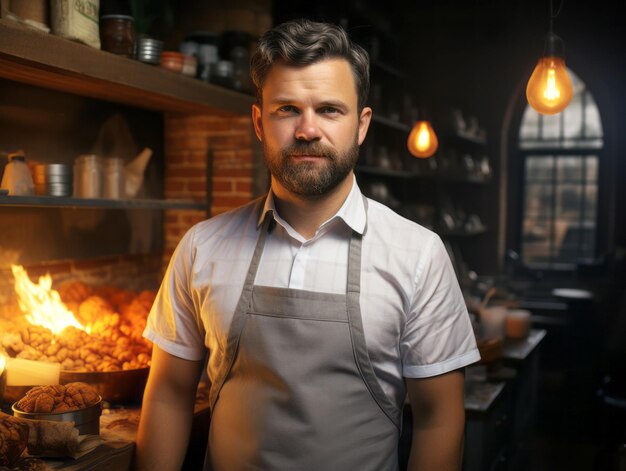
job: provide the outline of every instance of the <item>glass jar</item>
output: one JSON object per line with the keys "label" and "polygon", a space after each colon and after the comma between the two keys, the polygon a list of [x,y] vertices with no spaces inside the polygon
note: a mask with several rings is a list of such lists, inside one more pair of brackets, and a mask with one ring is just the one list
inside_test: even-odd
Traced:
{"label": "glass jar", "polygon": [[100,20],[100,29],[101,49],[115,54],[127,57],[134,57],[135,45],[134,17],[126,15],[103,15]]}
{"label": "glass jar", "polygon": [[88,154],[77,157],[74,164],[74,196],[80,198],[100,198],[103,194],[103,171],[102,160],[96,155],[92,154]]}

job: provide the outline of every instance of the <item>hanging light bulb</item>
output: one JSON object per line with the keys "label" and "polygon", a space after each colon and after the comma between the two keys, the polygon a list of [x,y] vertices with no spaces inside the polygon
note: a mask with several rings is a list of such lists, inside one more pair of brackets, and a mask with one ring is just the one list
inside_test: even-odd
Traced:
{"label": "hanging light bulb", "polygon": [[407,142],[407,146],[410,153],[414,156],[420,158],[427,158],[433,156],[438,147],[438,139],[429,121],[425,120],[418,120],[415,123],[409,135]]}
{"label": "hanging light bulb", "polygon": [[557,114],[567,107],[573,96],[573,88],[565,65],[563,41],[552,32],[553,19],[560,13],[561,7],[556,14],[552,14],[552,2],[550,2],[551,13],[550,24],[550,30],[547,37],[543,56],[539,60],[527,84],[526,93],[527,99],[531,107],[539,113],[547,115]]}

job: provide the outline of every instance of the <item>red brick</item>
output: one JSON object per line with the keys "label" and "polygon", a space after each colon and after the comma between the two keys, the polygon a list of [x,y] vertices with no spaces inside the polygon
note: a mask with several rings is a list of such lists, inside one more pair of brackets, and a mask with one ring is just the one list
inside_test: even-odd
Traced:
{"label": "red brick", "polygon": [[251,149],[240,149],[236,151],[237,158],[244,160],[248,162],[252,162],[253,158],[253,154]]}
{"label": "red brick", "polygon": [[165,191],[168,192],[175,192],[184,190],[185,185],[184,184],[184,180],[180,179],[181,180],[166,179],[165,186]]}
{"label": "red brick", "polygon": [[188,191],[197,192],[206,192],[207,188],[206,182],[204,181],[188,181],[186,186]]}
{"label": "red brick", "polygon": [[250,197],[242,196],[218,196],[213,198],[212,202],[214,206],[219,207],[228,207],[233,208],[238,207],[247,203],[252,199]]}
{"label": "red brick", "polygon": [[166,153],[171,150],[185,150],[189,151],[196,150],[203,150],[208,148],[208,140],[206,137],[198,136],[191,136],[186,135],[178,137],[168,137],[165,141]]}
{"label": "red brick", "polygon": [[234,186],[232,181],[224,180],[218,180],[214,178],[212,183],[212,187],[213,193],[220,192],[229,192],[229,193],[234,191]]}
{"label": "red brick", "polygon": [[248,193],[252,191],[253,186],[252,183],[252,179],[246,179],[244,180],[234,180],[235,185],[235,189],[234,191],[238,193],[240,192],[244,192]]}
{"label": "red brick", "polygon": [[252,168],[243,168],[239,167],[237,168],[227,168],[217,169],[214,171],[214,175],[218,175],[221,177],[249,177],[252,173]]}
{"label": "red brick", "polygon": [[199,173],[199,169],[195,168],[187,167],[182,168],[178,168],[168,169],[166,173],[166,178],[188,178],[195,179],[206,178],[202,173]]}
{"label": "red brick", "polygon": [[251,137],[249,133],[241,133],[241,134],[222,136],[215,136],[208,139],[210,148],[221,149],[241,149],[239,148],[250,146],[251,142]]}

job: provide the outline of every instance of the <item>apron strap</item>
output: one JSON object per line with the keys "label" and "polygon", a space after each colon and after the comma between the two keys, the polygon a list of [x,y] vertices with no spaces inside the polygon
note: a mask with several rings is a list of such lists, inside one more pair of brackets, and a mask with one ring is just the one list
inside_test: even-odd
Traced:
{"label": "apron strap", "polygon": [[[351,340],[356,364],[363,380],[373,398],[384,413],[399,430],[401,429],[401,411],[391,401],[385,393],[375,375],[368,352],[364,332],[360,307],[361,252],[363,235],[353,230],[349,248],[347,294],[347,306]],[[367,200],[364,198],[366,212],[368,207]]]}
{"label": "apron strap", "polygon": [[227,341],[227,345],[223,356],[226,357],[219,361],[220,368],[216,375],[216,383],[211,387],[210,394],[210,406],[212,411],[217,399],[220,391],[233,364],[235,359],[241,333],[243,330],[247,316],[245,315],[251,299],[254,282],[257,273],[267,234],[270,228],[270,224],[273,219],[273,212],[269,210],[266,214],[261,227],[259,236],[249,267],[241,294],[232,319]]}

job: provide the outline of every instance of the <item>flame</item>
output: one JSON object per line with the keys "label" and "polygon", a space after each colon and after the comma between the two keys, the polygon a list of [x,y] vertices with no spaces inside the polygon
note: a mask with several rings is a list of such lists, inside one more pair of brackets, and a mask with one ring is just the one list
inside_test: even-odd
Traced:
{"label": "flame", "polygon": [[51,289],[52,280],[49,274],[40,277],[38,284],[31,283],[27,273],[22,266],[14,265],[10,265],[15,279],[15,290],[17,294],[20,307],[25,314],[26,319],[32,324],[39,325],[47,328],[57,335],[66,328],[72,326],[85,331],[85,329],[75,317],[73,313],[65,306],[61,300],[59,293],[55,290]]}
{"label": "flame", "polygon": [[2,354],[0,354],[0,374],[2,374],[5,368],[6,363],[6,359],[4,355]]}

